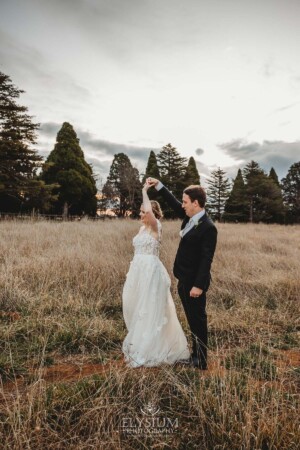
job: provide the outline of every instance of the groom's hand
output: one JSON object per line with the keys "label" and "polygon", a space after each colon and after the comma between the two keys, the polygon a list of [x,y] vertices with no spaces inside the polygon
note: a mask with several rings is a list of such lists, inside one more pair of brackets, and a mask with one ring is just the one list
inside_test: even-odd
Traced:
{"label": "groom's hand", "polygon": [[150,184],[150,186],[154,186],[155,187],[159,182],[160,181],[154,178],[150,177],[148,178],[147,178],[146,182]]}
{"label": "groom's hand", "polygon": [[199,288],[195,287],[193,287],[190,292],[190,297],[194,297],[195,298],[200,297],[203,292],[203,290]]}

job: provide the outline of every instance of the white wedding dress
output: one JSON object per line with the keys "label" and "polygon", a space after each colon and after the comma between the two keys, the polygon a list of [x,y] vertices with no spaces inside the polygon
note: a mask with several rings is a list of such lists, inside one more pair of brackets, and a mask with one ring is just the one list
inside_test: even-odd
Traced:
{"label": "white wedding dress", "polygon": [[189,358],[190,354],[186,338],[177,317],[175,306],[170,291],[171,281],[166,269],[159,258],[159,251],[161,236],[161,224],[157,219],[158,225],[159,240],[156,239],[142,226],[138,234],[133,238],[134,254],[123,290],[123,314],[128,333],[122,347],[126,363],[131,367],[146,366],[157,366],[164,363],[171,364],[178,360]]}

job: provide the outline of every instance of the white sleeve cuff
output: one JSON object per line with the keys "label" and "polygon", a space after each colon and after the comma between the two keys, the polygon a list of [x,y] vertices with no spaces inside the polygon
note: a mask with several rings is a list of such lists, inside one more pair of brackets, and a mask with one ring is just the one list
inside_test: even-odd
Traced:
{"label": "white sleeve cuff", "polygon": [[156,190],[158,191],[164,187],[164,184],[163,186],[162,182],[159,181],[157,185],[155,187]]}

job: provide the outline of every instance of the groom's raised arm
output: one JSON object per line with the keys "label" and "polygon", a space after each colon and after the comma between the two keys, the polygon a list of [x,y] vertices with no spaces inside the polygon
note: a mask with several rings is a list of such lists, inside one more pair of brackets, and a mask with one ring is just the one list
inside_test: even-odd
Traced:
{"label": "groom's raised arm", "polygon": [[186,216],[184,209],[182,207],[182,203],[176,199],[172,193],[159,181],[155,186],[155,189],[160,192],[159,193],[167,202],[168,204],[173,210],[178,217],[182,219]]}

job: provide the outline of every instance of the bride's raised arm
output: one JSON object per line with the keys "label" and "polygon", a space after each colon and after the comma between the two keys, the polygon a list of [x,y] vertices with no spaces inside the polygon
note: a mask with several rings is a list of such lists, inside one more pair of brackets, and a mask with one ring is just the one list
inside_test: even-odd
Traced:
{"label": "bride's raised arm", "polygon": [[158,229],[157,220],[153,212],[151,203],[147,193],[148,189],[152,186],[147,182],[146,182],[143,187],[142,191],[143,201],[143,205],[145,213],[147,216],[148,222],[151,228],[154,232],[158,233]]}

